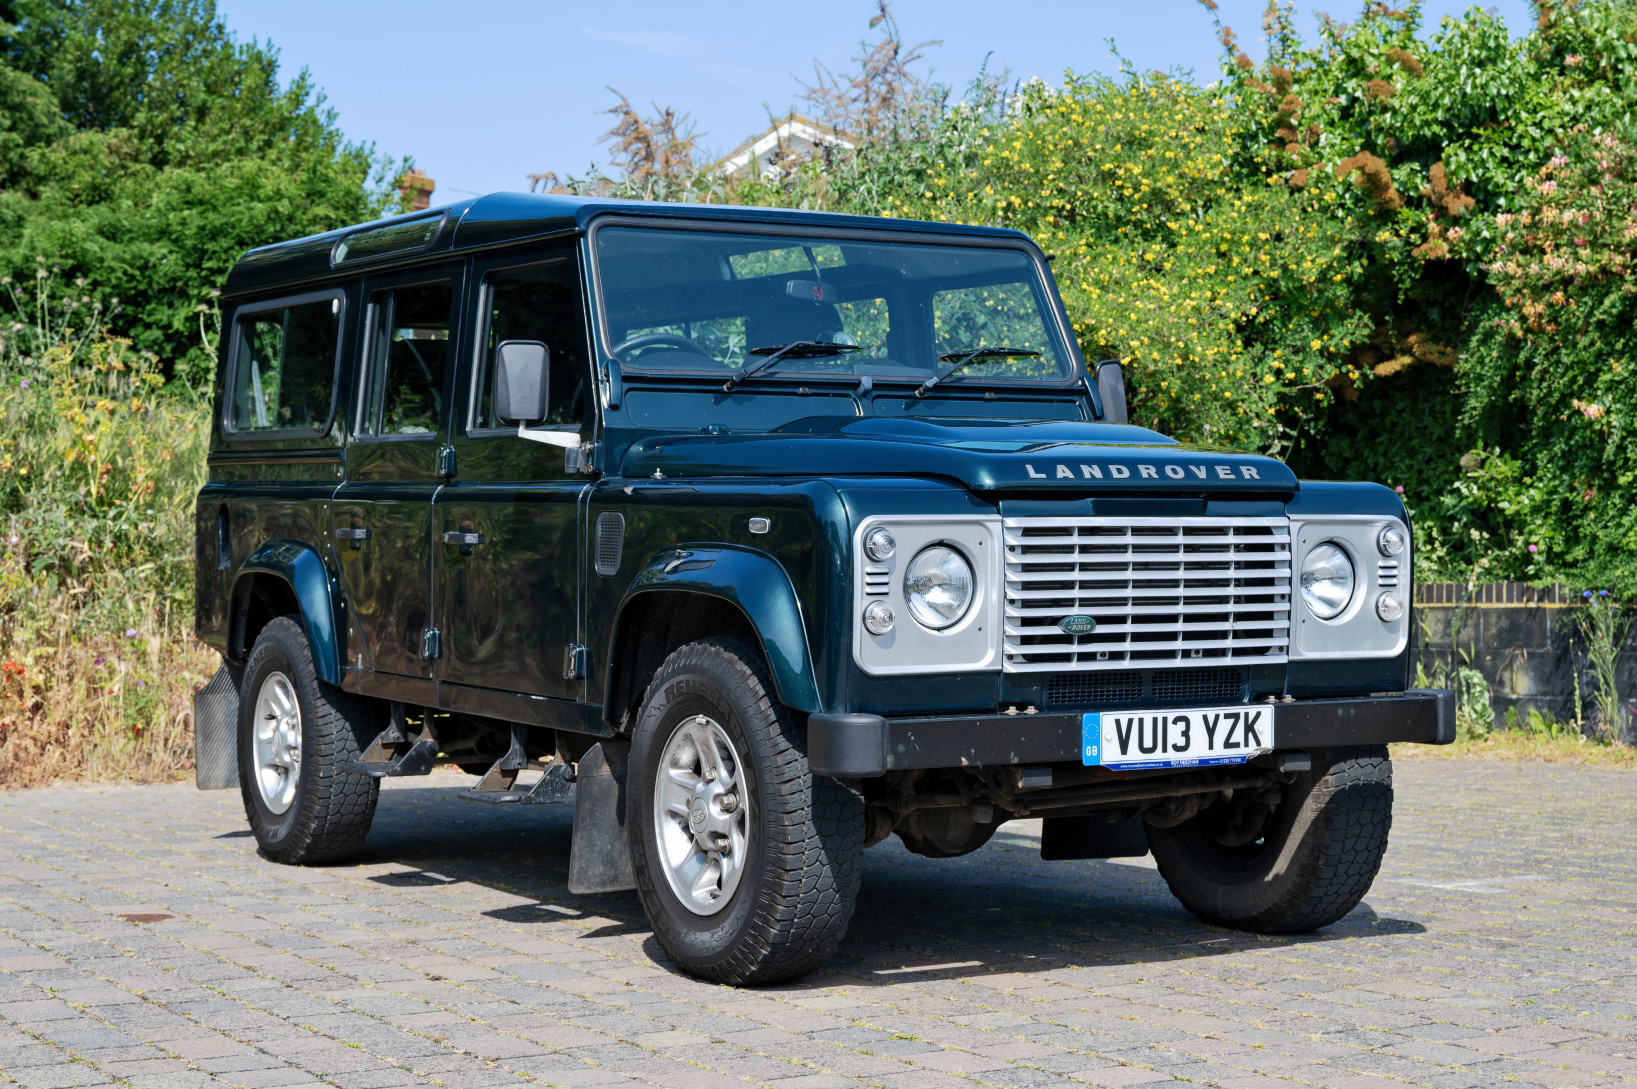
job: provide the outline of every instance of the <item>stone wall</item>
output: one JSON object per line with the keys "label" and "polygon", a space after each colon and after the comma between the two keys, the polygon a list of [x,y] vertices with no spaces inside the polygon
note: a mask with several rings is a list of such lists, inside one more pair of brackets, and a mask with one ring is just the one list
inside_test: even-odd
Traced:
{"label": "stone wall", "polygon": [[[1595,698],[1595,684],[1585,664],[1575,620],[1580,598],[1560,586],[1542,588],[1516,583],[1467,584],[1433,583],[1415,586],[1412,650],[1430,677],[1466,664],[1480,671],[1491,686],[1497,726],[1505,726],[1508,709],[1516,709],[1520,717],[1535,709],[1564,722],[1574,719],[1576,676],[1578,672],[1582,702],[1589,717]],[[1619,686],[1623,701],[1629,705],[1637,698],[1637,646],[1629,638],[1619,664]]]}

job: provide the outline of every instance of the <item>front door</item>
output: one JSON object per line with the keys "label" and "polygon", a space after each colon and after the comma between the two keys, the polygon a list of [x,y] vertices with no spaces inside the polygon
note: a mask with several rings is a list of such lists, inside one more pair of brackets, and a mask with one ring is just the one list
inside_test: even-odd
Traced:
{"label": "front door", "polygon": [[456,473],[437,495],[434,509],[436,610],[444,635],[444,653],[436,674],[442,681],[531,695],[580,700],[584,696],[584,680],[564,665],[567,650],[585,641],[580,630],[581,500],[589,478],[565,468],[565,449],[518,437],[518,423],[494,417],[494,348],[505,341],[541,341],[549,351],[547,418],[530,426],[590,439],[588,349],[577,250],[571,242],[520,257],[486,259],[472,270],[479,287],[474,350],[460,384],[466,398],[460,426],[452,428]]}
{"label": "front door", "polygon": [[439,646],[432,610],[432,499],[440,484],[440,448],[446,441],[461,279],[460,265],[367,279],[362,367],[343,484],[331,502],[331,528],[350,609],[346,667],[407,676],[430,677]]}

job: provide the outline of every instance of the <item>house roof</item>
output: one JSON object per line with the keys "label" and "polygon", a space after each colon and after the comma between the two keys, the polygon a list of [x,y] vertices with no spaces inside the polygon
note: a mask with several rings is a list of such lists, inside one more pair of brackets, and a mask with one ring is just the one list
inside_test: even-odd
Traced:
{"label": "house roof", "polygon": [[800,141],[814,147],[833,146],[851,149],[855,146],[849,137],[830,126],[798,114],[792,113],[772,126],[760,136],[750,138],[717,164],[718,168],[728,174],[736,174],[747,168],[751,162],[780,147]]}

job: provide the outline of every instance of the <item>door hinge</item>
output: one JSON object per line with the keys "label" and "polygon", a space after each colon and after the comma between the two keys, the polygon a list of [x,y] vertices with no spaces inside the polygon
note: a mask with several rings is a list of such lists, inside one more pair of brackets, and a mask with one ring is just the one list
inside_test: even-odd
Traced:
{"label": "door hinge", "polygon": [[578,644],[570,644],[565,647],[563,676],[565,680],[585,679],[587,671],[588,651],[586,646]]}
{"label": "door hinge", "polygon": [[594,472],[594,460],[596,448],[596,442],[586,442],[577,446],[566,448],[564,452],[564,466],[565,472],[585,474],[590,474]]}
{"label": "door hinge", "polygon": [[456,452],[454,447],[446,445],[440,447],[438,453],[438,474],[441,479],[452,479],[456,474]]}
{"label": "door hinge", "polygon": [[420,658],[427,660],[441,659],[441,631],[436,628],[423,628],[421,634],[421,645]]}

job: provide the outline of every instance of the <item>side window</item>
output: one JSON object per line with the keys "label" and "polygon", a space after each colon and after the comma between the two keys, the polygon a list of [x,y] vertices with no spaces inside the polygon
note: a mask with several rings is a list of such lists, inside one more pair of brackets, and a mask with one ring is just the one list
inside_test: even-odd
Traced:
{"label": "side window", "polygon": [[585,409],[586,342],[579,278],[572,250],[562,257],[527,266],[495,271],[485,278],[485,328],[481,339],[471,429],[476,431],[503,427],[493,413],[493,359],[496,346],[510,340],[541,341],[549,348],[549,374],[546,424],[577,425],[583,421]]}
{"label": "side window", "polygon": [[333,401],[340,320],[340,298],[330,297],[252,313],[237,320],[237,349],[233,364],[230,427],[235,432],[317,431],[328,424]]}
{"label": "side window", "polygon": [[453,287],[446,282],[380,291],[372,297],[366,392],[360,423],[361,434],[383,436],[403,435],[429,436],[438,434],[444,410],[444,381],[449,365]]}

